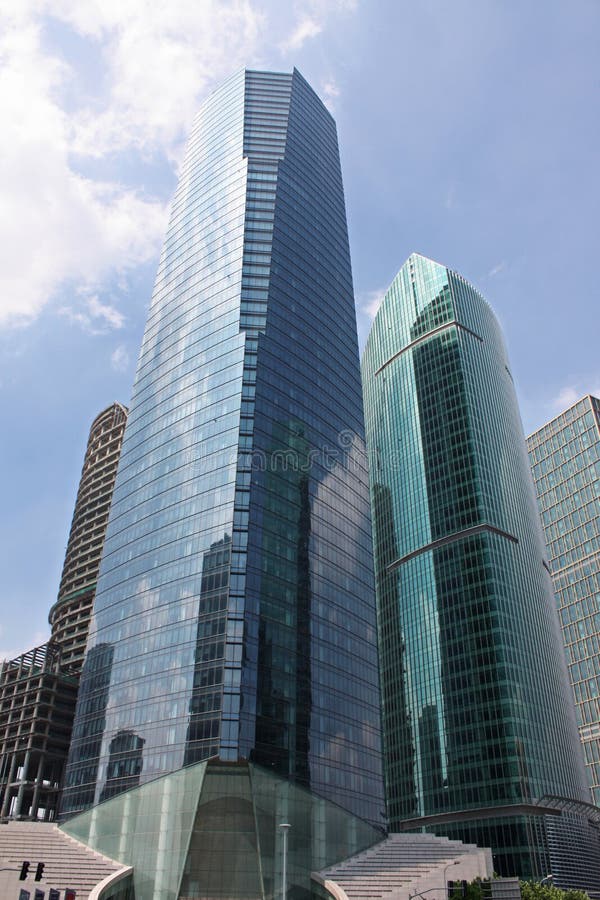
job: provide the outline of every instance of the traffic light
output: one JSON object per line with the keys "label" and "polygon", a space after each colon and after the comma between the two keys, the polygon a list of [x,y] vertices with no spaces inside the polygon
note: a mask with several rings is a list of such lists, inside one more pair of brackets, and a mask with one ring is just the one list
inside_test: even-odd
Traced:
{"label": "traffic light", "polygon": [[25,880],[27,877],[29,871],[30,863],[29,861],[23,861],[22,864],[20,873],[19,880]]}
{"label": "traffic light", "polygon": [[42,878],[45,865],[43,862],[38,862],[37,865],[34,881],[40,881]]}
{"label": "traffic light", "polygon": [[65,891],[65,900],[76,900],[76,891],[72,889],[67,888]]}

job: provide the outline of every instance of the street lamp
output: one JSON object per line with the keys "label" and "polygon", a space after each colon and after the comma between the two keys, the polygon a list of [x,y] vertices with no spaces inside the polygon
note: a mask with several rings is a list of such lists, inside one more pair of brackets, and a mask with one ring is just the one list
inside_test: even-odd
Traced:
{"label": "street lamp", "polygon": [[282,896],[281,900],[286,900],[287,890],[287,859],[288,845],[287,841],[289,828],[291,827],[289,823],[280,823],[279,827],[282,831],[283,837],[282,860]]}
{"label": "street lamp", "polygon": [[539,881],[540,885],[544,885],[546,883],[550,883],[548,884],[553,885],[553,874],[548,874]]}
{"label": "street lamp", "polygon": [[[443,888],[444,896],[443,900],[446,900],[447,894],[447,886],[446,875],[447,869],[451,866],[460,864],[461,860],[455,859],[446,864],[443,870]],[[409,900],[413,900],[417,897],[421,897],[426,894],[433,891],[439,891],[439,887],[424,890],[424,891],[409,895]]]}
{"label": "street lamp", "polygon": [[449,867],[460,864],[460,860],[454,859],[445,866],[443,873],[444,885],[443,883],[444,895],[444,900],[446,900],[448,892],[447,887],[446,873]]}

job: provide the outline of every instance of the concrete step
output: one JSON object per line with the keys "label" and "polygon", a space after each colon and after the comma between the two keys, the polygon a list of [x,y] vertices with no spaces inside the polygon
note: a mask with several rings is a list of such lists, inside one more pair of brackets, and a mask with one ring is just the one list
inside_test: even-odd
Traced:
{"label": "concrete step", "polygon": [[[374,846],[342,862],[312,875],[321,884],[327,883],[330,890],[333,885],[335,895],[341,900],[406,900],[410,895],[422,891],[432,891],[430,900],[445,900],[443,884],[448,880],[472,879],[476,877],[489,877],[492,873],[491,853],[473,845],[426,834],[392,834]],[[439,891],[439,898],[434,896],[435,891]]]}
{"label": "concrete step", "polygon": [[[86,900],[94,887],[110,875],[126,868],[122,864],[93,851],[64,833],[53,823],[11,821],[0,825],[0,868],[9,868],[9,872],[0,872],[0,896],[13,896],[15,884],[32,892],[36,886],[47,893],[51,886],[61,890],[67,887],[76,890],[78,900]],[[29,875],[24,882],[17,879],[23,860],[30,861]],[[41,881],[35,883],[34,878],[38,861],[45,863]]]}

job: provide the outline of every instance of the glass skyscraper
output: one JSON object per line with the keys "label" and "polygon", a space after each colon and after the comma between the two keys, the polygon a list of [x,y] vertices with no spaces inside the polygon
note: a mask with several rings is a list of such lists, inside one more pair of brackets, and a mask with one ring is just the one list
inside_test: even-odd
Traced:
{"label": "glass skyscraper", "polygon": [[138,365],[102,559],[62,807],[65,816],[182,767],[217,755],[222,762],[248,760],[382,824],[383,794],[381,775],[379,694],[370,514],[354,303],[342,181],[334,120],[301,75],[244,71],[234,76],[208,98],[195,122],[174,199]]}
{"label": "glass skyscraper", "polygon": [[575,697],[579,728],[594,802],[600,806],[600,401],[588,394],[528,438],[529,455],[540,508],[572,685]]}
{"label": "glass skyscraper", "polygon": [[370,459],[388,808],[392,830],[423,828],[493,848],[495,869],[501,874],[537,877],[552,873],[558,885],[598,886],[597,842],[589,822],[589,797],[544,546],[513,383],[502,335],[492,310],[478,291],[456,273],[415,253],[405,263],[386,294],[372,327],[362,361],[366,426]]}

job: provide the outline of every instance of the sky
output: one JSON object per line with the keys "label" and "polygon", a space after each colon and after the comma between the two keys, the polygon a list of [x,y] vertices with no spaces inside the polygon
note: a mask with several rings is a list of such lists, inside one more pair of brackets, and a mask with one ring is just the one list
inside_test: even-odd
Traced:
{"label": "sky", "polygon": [[48,639],[47,614],[56,597],[89,427],[96,414],[115,400],[128,403],[158,256],[185,142],[196,109],[220,81],[243,66],[284,71],[297,67],[331,109],[339,130],[361,344],[381,297],[410,252],[417,251],[460,272],[489,299],[504,328],[526,434],[586,393],[600,394],[598,253],[600,109],[600,0],[218,0],[4,0],[0,5],[0,382],[2,503],[0,507],[0,658],[9,658]]}

